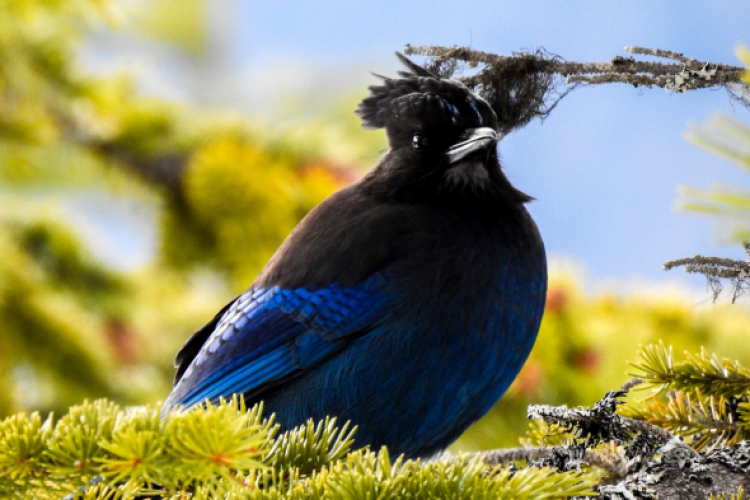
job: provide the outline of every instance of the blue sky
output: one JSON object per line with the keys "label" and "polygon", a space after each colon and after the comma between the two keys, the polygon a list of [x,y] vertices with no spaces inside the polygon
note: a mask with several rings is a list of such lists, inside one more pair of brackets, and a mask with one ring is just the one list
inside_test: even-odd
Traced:
{"label": "blue sky", "polygon": [[[298,93],[312,101],[343,92],[365,94],[367,84],[374,82],[368,71],[389,75],[398,68],[392,53],[410,44],[466,45],[501,54],[541,46],[570,60],[599,61],[625,54],[623,46],[638,45],[679,51],[697,59],[737,64],[734,50],[739,43],[750,43],[750,9],[744,2],[688,1],[512,1],[312,2],[210,1],[215,35],[224,46],[221,70],[234,89],[214,93],[210,103],[269,115],[273,111],[267,104]],[[750,122],[750,112],[733,106],[724,91],[700,91],[675,96],[660,89],[635,89],[622,84],[578,89],[568,96],[543,124],[535,122],[504,139],[500,146],[502,164],[516,186],[538,199],[529,208],[539,224],[549,253],[582,263],[592,281],[677,281],[703,289],[703,279],[662,272],[661,264],[668,259],[702,253],[742,258],[740,247],[721,246],[713,221],[674,210],[677,185],[708,187],[717,182],[748,186],[750,180],[740,169],[693,146],[682,138],[689,122],[704,123],[714,112],[724,112]],[[173,86],[187,99],[205,97],[205,92],[187,93],[174,75],[181,75],[178,63],[172,75],[162,74],[166,87]]]}

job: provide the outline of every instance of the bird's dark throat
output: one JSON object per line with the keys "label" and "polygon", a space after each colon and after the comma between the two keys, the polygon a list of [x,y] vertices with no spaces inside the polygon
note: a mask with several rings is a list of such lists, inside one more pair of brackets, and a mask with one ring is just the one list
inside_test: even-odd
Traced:
{"label": "bird's dark throat", "polygon": [[373,197],[384,201],[402,203],[421,203],[449,207],[461,212],[482,212],[522,205],[534,199],[513,187],[500,168],[494,149],[488,150],[481,150],[452,165],[437,161],[420,169],[410,168],[399,169],[400,163],[393,165],[389,163],[387,158],[377,167],[362,179],[363,190]]}

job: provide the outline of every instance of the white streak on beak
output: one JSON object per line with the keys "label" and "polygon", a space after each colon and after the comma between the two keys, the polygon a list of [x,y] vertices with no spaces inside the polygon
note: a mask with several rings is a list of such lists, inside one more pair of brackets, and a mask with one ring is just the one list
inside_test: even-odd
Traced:
{"label": "white streak on beak", "polygon": [[497,133],[494,129],[487,127],[472,129],[471,135],[465,140],[450,147],[445,153],[449,163],[452,164],[456,163],[473,153],[479,150],[484,149],[496,143],[498,137]]}

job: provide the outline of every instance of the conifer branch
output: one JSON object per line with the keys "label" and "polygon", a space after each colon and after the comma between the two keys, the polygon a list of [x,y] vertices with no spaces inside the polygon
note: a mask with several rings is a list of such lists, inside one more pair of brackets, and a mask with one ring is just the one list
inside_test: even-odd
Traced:
{"label": "conifer branch", "polygon": [[234,399],[161,416],[157,407],[122,410],[116,404],[102,400],[75,407],[55,424],[51,417],[43,422],[39,414],[20,414],[0,421],[0,499],[128,499],[146,496],[174,499],[268,499],[303,498],[310,499],[349,498],[353,500],[403,496],[416,499],[451,498],[482,499],[486,498],[543,500],[591,495],[599,474],[576,470],[562,471],[550,466],[536,466],[518,470],[507,467],[495,467],[467,456],[431,462],[391,460],[385,448],[378,453],[363,450],[351,453],[354,430],[347,425],[337,430],[334,418],[307,424],[279,435],[272,419],[262,420],[261,407],[246,408],[241,398]]}
{"label": "conifer branch", "polygon": [[342,428],[336,428],[336,418],[327,418],[316,425],[314,421],[310,420],[305,425],[286,432],[276,439],[264,457],[264,462],[276,470],[299,469],[303,474],[307,474],[335,461],[342,459],[352,448],[356,427],[351,427],[348,421]]}
{"label": "conifer branch", "polygon": [[[160,416],[157,407],[125,411],[103,400],[76,407],[56,423],[50,418],[43,422],[38,414],[14,416],[0,422],[0,491],[7,492],[2,498],[58,498],[68,492],[71,499],[131,499],[139,495],[158,495],[164,498],[224,498],[228,499],[341,498],[358,499],[408,496],[412,498],[511,498],[545,499],[592,495],[596,484],[603,499],[661,498],[691,500],[736,491],[750,481],[750,445],[740,439],[749,427],[743,419],[743,403],[730,410],[723,397],[710,394],[700,399],[674,399],[675,411],[649,406],[634,411],[616,412],[624,394],[643,381],[631,378],[620,391],[609,392],[591,408],[531,406],[528,415],[556,427],[559,436],[567,436],[565,445],[528,447],[444,458],[431,462],[392,460],[385,449],[377,453],[364,450],[351,452],[355,429],[337,428],[333,419],[308,424],[279,435],[272,419],[262,420],[260,406],[248,410],[240,399]],[[702,453],[689,447],[680,436],[711,435],[712,452]],[[658,422],[663,428],[647,422],[660,412],[667,416]],[[694,440],[692,445],[700,450],[705,447]],[[657,363],[668,364],[662,355]]]}
{"label": "conifer branch", "polygon": [[696,389],[694,393],[669,392],[667,404],[655,398],[646,406],[635,405],[623,407],[622,413],[631,418],[645,421],[685,437],[694,437],[690,443],[693,448],[698,450],[713,449],[719,446],[728,446],[750,438],[750,430],[740,417],[735,399],[728,400],[721,396],[717,398],[712,395],[707,397]]}
{"label": "conifer branch", "polygon": [[666,403],[654,397],[648,405],[627,405],[622,413],[632,418],[642,420],[692,439],[691,445],[698,450],[732,445],[740,441],[750,438],[750,424],[748,418],[750,387],[750,372],[738,362],[719,358],[702,350],[696,355],[685,353],[685,361],[678,363],[674,361],[671,348],[667,349],[661,344],[643,347],[641,354],[643,361],[632,365],[642,371],[639,375],[645,382],[655,387],[657,395],[668,391]]}
{"label": "conifer branch", "polygon": [[661,342],[657,345],[648,345],[641,349],[642,361],[631,365],[640,371],[636,376],[642,379],[644,383],[652,385],[659,392],[665,392],[669,390],[684,391],[698,390],[704,393],[719,397],[743,397],[750,389],[750,371],[743,366],[737,361],[726,359],[720,359],[715,355],[709,354],[703,349],[696,355],[685,353],[686,360],[682,362],[675,362],[671,348],[666,348]]}
{"label": "conifer branch", "polygon": [[[740,78],[743,67],[699,61],[671,51],[638,47],[625,47],[632,54],[673,59],[672,63],[644,61],[618,56],[607,62],[582,63],[567,61],[542,49],[505,56],[463,47],[407,46],[403,50],[408,55],[423,55],[431,58],[427,68],[446,77],[455,77],[483,96],[503,119],[500,132],[504,134],[523,126],[535,118],[544,119],[568,93],[580,84],[625,83],[636,86],[659,87],[677,93],[706,88],[744,86]],[[182,179],[195,149],[184,145],[197,142],[196,137],[215,134],[220,127],[208,127],[201,133],[185,134],[184,125],[186,113],[164,103],[155,103],[147,114],[143,102],[131,92],[124,92],[121,112],[118,116],[109,118],[106,127],[96,115],[98,105],[96,95],[90,97],[91,116],[82,117],[66,105],[49,102],[49,114],[64,137],[86,149],[113,161],[117,165],[180,198]],[[481,65],[481,70],[465,77],[459,74],[464,67],[474,68]],[[243,134],[242,127],[235,127],[234,133]],[[90,81],[89,86],[96,89],[97,82]],[[739,93],[733,95],[744,103]]]}

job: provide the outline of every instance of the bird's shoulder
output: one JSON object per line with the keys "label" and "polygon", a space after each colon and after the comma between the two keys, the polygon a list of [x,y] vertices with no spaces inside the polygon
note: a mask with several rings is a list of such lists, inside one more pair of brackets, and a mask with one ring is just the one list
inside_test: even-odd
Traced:
{"label": "bird's shoulder", "polygon": [[397,260],[405,253],[405,235],[414,231],[415,208],[403,204],[387,202],[368,195],[358,182],[335,193],[312,210],[289,235],[266,265],[256,281],[256,286],[277,286],[283,289],[294,289],[302,287],[319,288],[331,285],[352,286],[359,284]]}

